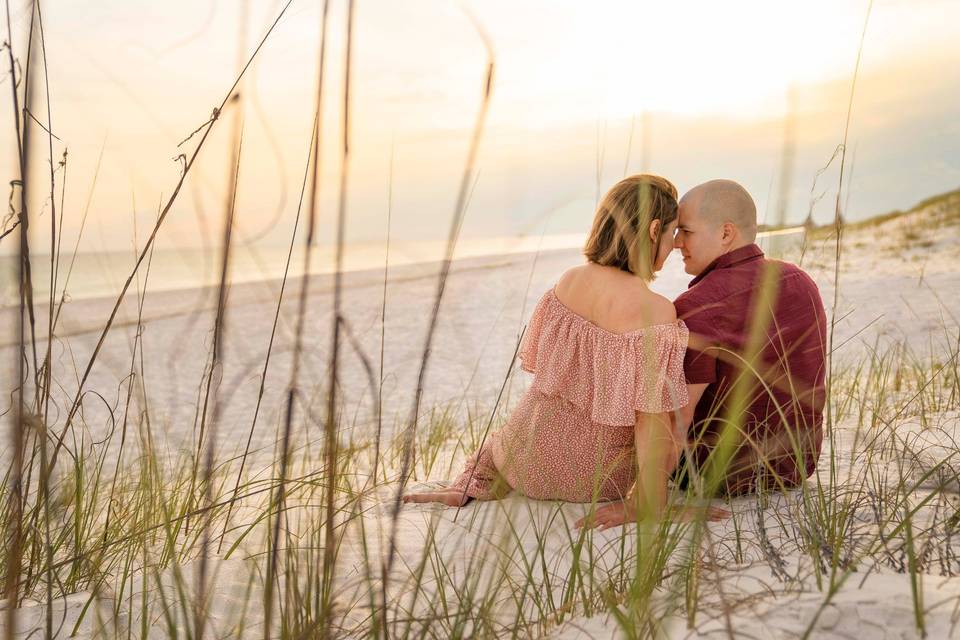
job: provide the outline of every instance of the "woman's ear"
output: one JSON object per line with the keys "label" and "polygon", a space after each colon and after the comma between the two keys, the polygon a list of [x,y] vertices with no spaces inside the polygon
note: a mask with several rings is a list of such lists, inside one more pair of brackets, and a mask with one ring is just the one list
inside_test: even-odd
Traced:
{"label": "woman's ear", "polygon": [[660,219],[656,219],[651,221],[649,228],[649,236],[651,241],[655,244],[658,242],[661,223]]}

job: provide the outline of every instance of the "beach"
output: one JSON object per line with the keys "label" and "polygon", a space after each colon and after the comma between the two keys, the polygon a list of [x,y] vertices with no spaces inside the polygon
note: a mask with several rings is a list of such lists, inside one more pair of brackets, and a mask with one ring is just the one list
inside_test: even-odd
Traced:
{"label": "beach", "polygon": [[[952,637],[960,620],[960,533],[947,524],[960,507],[956,482],[960,410],[955,393],[960,305],[960,195],[876,224],[853,225],[844,232],[839,270],[835,268],[836,240],[827,229],[810,233],[803,247],[790,247],[785,258],[801,264],[817,283],[833,326],[834,432],[825,444],[817,477],[809,481],[835,504],[810,505],[816,494],[800,490],[731,500],[732,519],[677,533],[662,564],[645,567],[643,539],[634,526],[582,535],[571,527],[588,506],[531,501],[521,496],[454,509],[410,504],[393,513],[403,455],[398,443],[408,431],[440,263],[408,264],[389,269],[368,269],[344,273],[336,430],[349,477],[338,496],[335,592],[330,607],[340,638],[366,635],[380,592],[382,563],[396,544],[386,596],[392,635],[422,637],[487,636],[595,638],[631,635],[613,612],[630,588],[629,572],[663,571],[663,579],[643,604],[667,637],[920,637],[915,598],[919,588],[926,613],[922,625],[928,637]],[[213,445],[215,498],[229,498],[244,450],[243,486],[250,491],[274,485],[293,361],[295,325],[302,278],[287,281],[271,349],[281,281],[240,282],[229,289],[219,366],[209,371],[218,301],[216,288],[148,292],[125,299],[80,395],[84,401],[65,442],[73,453],[87,449],[132,478],[148,449],[171,479],[196,452]],[[535,304],[566,269],[584,261],[577,248],[456,259],[445,284],[419,404],[410,487],[441,486],[452,478],[487,429],[502,422],[531,379],[511,363],[519,338]],[[322,467],[333,314],[333,275],[310,277],[288,476],[303,475],[290,497],[283,528],[302,551],[278,580],[281,605],[314,593],[289,589],[300,580],[311,585],[310,562],[319,562],[322,511],[304,478]],[[90,600],[79,633],[94,636],[105,629],[146,629],[151,638],[188,625],[197,595],[170,602],[157,595],[196,582],[198,548],[187,544],[182,553],[164,557],[144,582],[141,569],[60,602],[58,611],[77,618]],[[261,637],[265,527],[262,517],[269,491],[240,501],[228,518],[218,511],[227,544],[209,557],[207,623],[212,637]],[[50,424],[58,432],[115,299],[86,297],[63,305],[52,350],[53,376],[58,385]],[[652,288],[672,299],[690,279],[674,253]],[[0,359],[15,362],[12,311],[4,308]],[[46,345],[47,309],[38,305],[36,325],[40,358]],[[905,509],[918,552],[900,542]],[[897,389],[875,372],[901,370],[904,381]],[[131,433],[121,454],[117,433]],[[871,438],[885,443],[880,449],[865,446]]]}

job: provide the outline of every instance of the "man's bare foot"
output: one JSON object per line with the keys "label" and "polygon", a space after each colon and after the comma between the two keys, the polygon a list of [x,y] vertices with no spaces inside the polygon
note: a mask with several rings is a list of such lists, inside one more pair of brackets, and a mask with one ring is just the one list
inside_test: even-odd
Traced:
{"label": "man's bare foot", "polygon": [[407,494],[402,497],[403,503],[421,503],[438,502],[451,507],[460,507],[470,500],[470,496],[465,496],[463,491],[459,490],[446,490],[442,491],[432,491]]}

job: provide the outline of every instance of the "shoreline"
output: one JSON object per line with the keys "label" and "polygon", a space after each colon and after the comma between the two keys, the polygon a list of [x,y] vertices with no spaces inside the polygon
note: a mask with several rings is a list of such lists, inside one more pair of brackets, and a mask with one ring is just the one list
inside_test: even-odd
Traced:
{"label": "shoreline", "polygon": [[[496,259],[527,258],[534,254],[547,255],[558,252],[579,251],[582,244],[581,234],[563,234],[550,236],[518,238],[511,249],[508,244],[502,244],[499,251],[486,251],[483,244],[461,248],[458,256],[456,250],[451,264],[460,265],[476,260],[487,261]],[[129,276],[132,263],[122,275],[109,273],[110,267],[88,275],[103,278],[116,277],[114,293],[104,293],[105,284],[89,292],[67,293],[70,302],[116,300],[122,282]],[[182,274],[177,278],[167,278],[167,282],[149,290],[153,295],[177,292],[183,294],[198,293],[219,287],[219,283],[203,283],[202,278],[194,282],[184,281]],[[231,288],[247,285],[262,284],[270,287],[283,279],[282,271],[256,275],[248,264],[230,284]],[[441,265],[444,259],[431,256],[420,259],[400,259],[387,265],[389,272],[406,269],[430,270],[430,266]],[[359,277],[376,274],[382,283],[383,264],[375,266],[369,261],[360,261],[354,266],[348,266],[340,271],[345,276]],[[802,234],[805,229],[801,225],[787,228],[764,230],[757,234],[758,241],[766,239],[781,242],[781,238]],[[120,252],[92,252],[77,254],[90,260],[132,258],[131,254]],[[201,249],[169,249],[160,254],[165,258],[175,258],[189,252],[195,257],[207,258],[210,254]],[[19,306],[10,292],[0,292],[0,314]],[[336,271],[315,265],[310,274],[311,278],[332,278]],[[304,277],[295,261],[291,259],[289,282]],[[330,247],[313,248],[324,260],[317,261],[321,266],[331,257],[325,253]],[[48,299],[49,292],[41,287],[34,290],[35,299]],[[49,276],[47,272],[37,272],[33,281],[47,283]],[[41,266],[44,256],[33,254],[36,264]],[[294,257],[303,258],[302,248],[295,248]],[[481,241],[485,243],[504,241],[498,238]],[[10,256],[0,256],[0,261],[12,261]],[[357,251],[369,251],[369,247],[359,247]],[[391,246],[391,253],[403,251]],[[189,268],[184,261],[177,268]],[[574,236],[581,241],[573,243]],[[145,268],[141,264],[140,273]]]}
{"label": "shoreline", "polygon": [[[466,239],[459,241],[457,247],[462,255],[454,255],[453,262],[458,263],[469,259],[515,256],[569,250],[582,246],[586,233],[569,233],[537,236],[516,236]],[[960,189],[932,195],[903,210],[890,211],[847,222],[843,225],[850,231],[866,229],[905,218],[924,209],[960,196]],[[834,225],[811,225],[801,223],[774,227],[761,224],[757,239],[780,238],[800,233],[809,232],[816,236]],[[428,253],[446,245],[440,241],[396,242],[390,250],[401,254],[420,251]],[[218,287],[217,283],[188,282],[151,290],[155,294],[198,291]],[[442,262],[442,258],[432,256],[423,258],[401,258],[390,263],[390,270],[408,267],[421,267]],[[78,252],[79,259],[132,259],[133,253],[121,250]],[[278,275],[242,276],[230,283],[232,287],[256,283],[270,284],[282,279],[282,270]],[[163,249],[160,254],[165,256],[191,254],[206,258],[211,255],[211,248],[192,247]],[[116,295],[99,292],[68,294],[71,301],[85,301],[114,299]],[[382,272],[382,263],[376,266],[369,260],[343,269],[340,273]],[[355,252],[378,252],[382,257],[387,245],[374,243],[359,243],[348,248],[348,258],[351,249]],[[9,292],[0,291],[0,314],[19,305],[5,301]],[[316,246],[313,250],[328,261],[333,246]],[[50,258],[50,254],[33,252],[32,256],[36,265],[41,266]],[[315,267],[310,276],[322,277],[334,275],[334,270]],[[287,252],[290,248],[278,246],[258,249],[259,253]],[[16,254],[0,254],[0,265],[13,262]],[[49,273],[37,274],[35,282],[46,282]],[[294,246],[294,254],[302,258],[302,247]],[[48,292],[37,288],[35,297],[46,296]],[[298,273],[288,278],[295,279],[304,275]],[[296,264],[291,261],[291,267],[296,269]],[[240,246],[241,251],[248,248]]]}
{"label": "shoreline", "polygon": [[[148,289],[144,296],[155,307],[160,297],[165,312],[144,314],[141,321],[145,323],[216,310],[218,285],[205,285],[191,288]],[[538,257],[549,258],[579,251],[575,248],[558,249],[534,252],[463,257],[452,261],[449,275],[493,270],[510,266],[519,261],[530,260],[535,252]],[[228,298],[231,307],[263,301],[262,294],[268,290],[271,295],[271,302],[275,304],[284,278],[271,277],[259,280],[252,280],[230,283]],[[442,261],[431,261],[419,263],[398,265],[389,269],[386,287],[436,278]],[[369,268],[342,272],[344,290],[354,291],[383,286],[384,269]],[[63,307],[65,315],[69,309],[72,316],[103,309],[117,300],[116,294],[90,297],[68,297]],[[125,296],[112,327],[119,328],[137,324],[137,297],[132,286]],[[105,318],[96,315],[87,322],[56,331],[56,338],[66,338],[101,331]],[[321,296],[333,293],[333,273],[311,273],[310,296]],[[304,275],[289,275],[284,286],[284,303],[289,302],[299,291]],[[40,319],[47,319],[47,305],[34,303],[37,327],[46,326]],[[0,318],[11,317],[18,311],[18,306],[0,306]],[[0,349],[16,344],[7,336],[0,336]],[[46,336],[37,334],[38,343],[46,341]]]}
{"label": "shoreline", "polygon": [[[342,274],[369,273],[383,273],[385,267],[392,271],[405,268],[426,268],[443,263],[446,245],[440,242],[409,242],[390,244],[390,263],[385,265],[387,246],[367,243],[347,246]],[[219,287],[214,261],[219,248],[174,248],[157,250],[150,260],[152,270],[167,269],[161,288],[151,289],[155,294],[176,291],[195,291]],[[582,246],[586,234],[555,234],[542,236],[480,238],[458,242],[454,252],[453,263],[479,259],[486,259],[570,250]],[[115,298],[132,269],[135,256],[132,252],[116,251],[77,252],[77,260],[89,262],[86,273],[72,275],[71,280],[95,279],[99,281],[91,290],[67,292],[71,300],[86,300]],[[283,278],[289,246],[252,249],[238,244],[232,253],[231,286],[279,281]],[[336,273],[332,260],[334,246],[314,246],[311,250],[311,277],[330,277]],[[36,297],[48,297],[46,286],[49,279],[49,254],[32,253],[31,265],[36,272],[33,277],[35,284],[43,283],[33,291]],[[302,276],[303,246],[297,245],[292,251],[288,281]],[[11,290],[0,292],[0,311],[18,306]],[[0,264],[14,265],[14,255],[1,255]],[[67,257],[58,268],[63,278],[71,258]],[[138,272],[143,274],[146,267],[142,264]]]}

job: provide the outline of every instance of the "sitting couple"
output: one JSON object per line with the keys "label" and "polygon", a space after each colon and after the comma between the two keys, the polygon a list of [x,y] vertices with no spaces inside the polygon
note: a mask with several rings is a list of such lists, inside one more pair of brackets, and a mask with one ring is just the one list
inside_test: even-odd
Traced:
{"label": "sitting couple", "polygon": [[[598,207],[585,248],[586,264],[569,269],[539,301],[530,320],[519,353],[522,368],[535,378],[504,426],[487,437],[449,489],[407,494],[404,502],[437,502],[458,507],[473,499],[497,499],[514,489],[531,498],[577,502],[612,501],[576,524],[606,528],[647,517],[688,517],[692,512],[667,513],[668,484],[697,489],[705,497],[796,487],[814,472],[822,441],[822,412],[824,403],[825,313],[817,287],[810,277],[795,265],[766,258],[756,243],[756,205],[743,187],[732,181],[714,180],[693,188],[678,201],[675,185],[661,177],[643,174],[623,179],[606,194]],[[687,290],[672,303],[648,287],[674,247],[682,253],[686,272],[694,276]],[[705,516],[714,520],[727,514],[712,507]]]}

